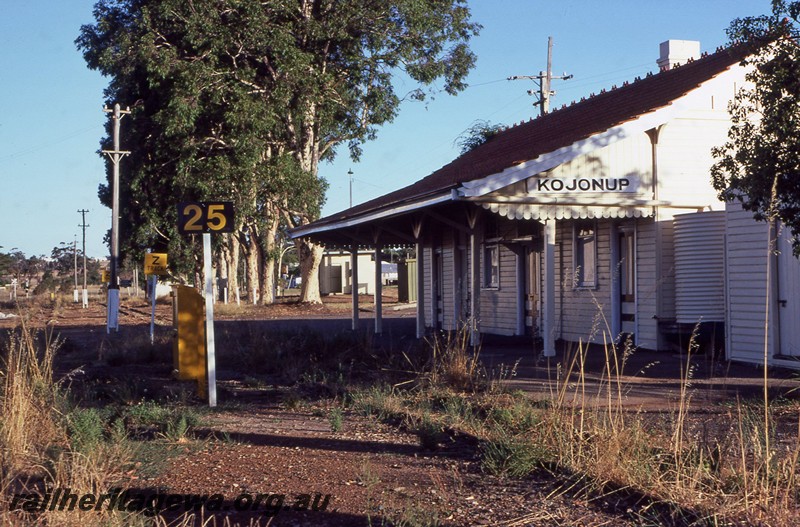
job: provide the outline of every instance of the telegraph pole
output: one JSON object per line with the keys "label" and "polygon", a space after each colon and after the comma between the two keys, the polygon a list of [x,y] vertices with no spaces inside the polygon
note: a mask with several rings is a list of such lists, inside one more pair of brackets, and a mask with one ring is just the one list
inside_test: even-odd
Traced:
{"label": "telegraph pole", "polygon": [[109,113],[113,112],[112,116],[113,122],[113,151],[104,150],[103,153],[107,154],[112,161],[113,165],[112,198],[112,222],[110,268],[110,281],[108,288],[107,333],[110,333],[111,327],[118,331],[119,293],[118,274],[119,242],[119,167],[122,156],[130,154],[130,151],[120,151],[120,122],[123,116],[130,114],[130,109],[122,110],[117,102],[112,110],[104,106],[104,112]]}
{"label": "telegraph pole", "polygon": [[90,211],[83,209],[77,211],[82,215],[82,224],[78,226],[81,227],[83,235],[82,238],[83,266],[83,279],[82,302],[82,307],[87,309],[88,305],[87,274],[86,242],[86,228],[90,225],[86,225],[85,214]]}
{"label": "telegraph pole", "polygon": [[[573,76],[565,73],[561,76],[552,76],[552,53],[553,41],[552,36],[548,38],[547,63],[547,71],[539,71],[539,75],[529,76],[513,76],[508,78],[508,80],[532,80],[539,85],[538,94],[539,100],[533,104],[540,106],[540,115],[544,115],[549,112],[550,104],[550,98],[557,93],[551,89],[552,80],[570,80]],[[537,92],[529,89],[528,94],[532,95]]]}

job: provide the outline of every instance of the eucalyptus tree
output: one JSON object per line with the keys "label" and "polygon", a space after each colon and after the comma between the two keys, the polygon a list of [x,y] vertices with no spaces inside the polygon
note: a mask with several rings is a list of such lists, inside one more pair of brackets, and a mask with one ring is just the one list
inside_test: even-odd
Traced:
{"label": "eucalyptus tree", "polygon": [[730,201],[737,200],[759,220],[779,220],[790,228],[795,240],[795,253],[800,255],[800,245],[797,241],[800,234],[800,48],[798,44],[798,28],[800,12],[800,2],[774,0],[772,14],[734,20],[729,29],[729,36],[737,45],[749,47],[750,54],[743,62],[753,67],[747,77],[750,85],[739,89],[730,108],[732,123],[727,142],[713,151],[717,160],[712,169],[712,181],[721,198]]}
{"label": "eucalyptus tree", "polygon": [[[440,90],[453,95],[465,87],[465,77],[476,60],[467,43],[478,31],[464,0],[398,0],[390,3],[361,0],[193,0],[99,0],[94,9],[95,23],[83,26],[77,42],[89,66],[111,78],[106,94],[109,101],[135,101],[136,110],[122,131],[132,153],[123,172],[126,222],[131,248],[161,244],[190,263],[191,247],[174,233],[174,202],[189,199],[230,199],[235,201],[241,228],[228,249],[232,259],[238,245],[245,247],[251,284],[258,279],[265,299],[269,295],[276,235],[282,221],[292,227],[319,218],[326,186],[318,175],[319,163],[334,156],[337,146],[346,145],[351,156],[357,159],[363,142],[375,138],[379,126],[395,118],[404,99],[421,99]],[[297,241],[303,277],[302,301],[320,301],[316,275],[322,249],[307,240]],[[398,76],[415,83],[416,87],[406,94],[395,91]],[[108,185],[101,186],[101,198],[107,203]]]}

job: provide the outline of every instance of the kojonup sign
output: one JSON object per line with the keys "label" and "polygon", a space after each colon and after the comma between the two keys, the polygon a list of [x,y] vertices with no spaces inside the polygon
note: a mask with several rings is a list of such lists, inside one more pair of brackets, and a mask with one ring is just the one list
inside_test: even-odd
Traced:
{"label": "kojonup sign", "polygon": [[603,177],[566,178],[540,177],[532,177],[527,180],[527,189],[530,194],[555,193],[582,193],[586,192],[595,193],[633,193],[638,191],[639,183],[636,177],[621,177],[617,178]]}

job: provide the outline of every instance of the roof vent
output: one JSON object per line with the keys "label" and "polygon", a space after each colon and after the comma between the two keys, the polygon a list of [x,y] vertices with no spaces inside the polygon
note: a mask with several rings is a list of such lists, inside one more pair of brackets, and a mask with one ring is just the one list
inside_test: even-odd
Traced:
{"label": "roof vent", "polygon": [[700,41],[676,40],[669,40],[660,44],[660,56],[656,63],[662,71],[670,69],[678,64],[687,63],[690,58],[700,58]]}

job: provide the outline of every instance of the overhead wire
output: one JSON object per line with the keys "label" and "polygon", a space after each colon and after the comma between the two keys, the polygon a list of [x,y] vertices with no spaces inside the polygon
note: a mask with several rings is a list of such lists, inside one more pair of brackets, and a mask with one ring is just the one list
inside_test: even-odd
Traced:
{"label": "overhead wire", "polygon": [[[594,80],[594,82],[583,82],[575,84],[571,83],[559,86],[561,91],[573,91],[574,89],[593,85],[602,82],[607,82],[623,73],[633,71],[650,65],[650,63],[645,63],[585,77],[581,77],[580,81],[587,81]],[[453,146],[454,141],[444,141],[429,149],[423,154],[415,157],[417,161],[413,166],[403,167],[402,172],[407,174],[418,172],[420,167],[425,165],[431,154],[444,148]],[[519,96],[506,102],[501,106],[490,113],[485,115],[487,119],[494,116],[525,98],[529,96],[526,92]],[[467,89],[508,82],[508,78],[502,78],[468,85]],[[357,179],[353,180],[387,191],[387,187],[379,186],[363,180]],[[519,110],[515,110],[514,114],[505,114],[508,116],[506,120],[518,115]]]}
{"label": "overhead wire", "polygon": [[32,154],[44,149],[50,148],[55,144],[59,144],[70,140],[85,134],[90,131],[103,128],[103,124],[98,124],[72,132],[68,135],[55,139],[47,141],[43,141],[41,145],[26,147],[6,155],[0,156],[0,162],[3,162]]}

